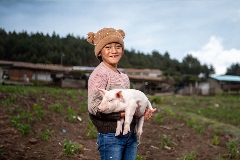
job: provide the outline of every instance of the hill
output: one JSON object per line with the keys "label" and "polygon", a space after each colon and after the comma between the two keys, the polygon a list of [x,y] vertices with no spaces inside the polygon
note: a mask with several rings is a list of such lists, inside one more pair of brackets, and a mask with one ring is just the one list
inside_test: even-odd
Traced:
{"label": "hill", "polygon": [[[18,33],[14,31],[7,33],[4,29],[0,29],[0,60],[18,61],[35,63],[54,64],[62,64],[65,66],[95,66],[99,63],[94,54],[93,55],[94,46],[88,43],[84,37],[75,37],[69,34],[65,37],[61,37],[57,34],[55,32],[51,35],[40,33],[28,33],[24,31]],[[158,69],[163,70],[166,76],[180,77],[183,75],[191,75],[198,76],[201,72],[207,76],[212,73],[214,73],[214,68],[205,64],[201,64],[198,59],[190,55],[183,58],[182,62],[179,61],[170,57],[170,53],[166,52],[162,54],[155,50],[148,54],[138,51],[134,49],[130,50],[124,49],[124,55],[118,66],[122,68],[136,68],[141,69],[145,68],[154,69]]]}

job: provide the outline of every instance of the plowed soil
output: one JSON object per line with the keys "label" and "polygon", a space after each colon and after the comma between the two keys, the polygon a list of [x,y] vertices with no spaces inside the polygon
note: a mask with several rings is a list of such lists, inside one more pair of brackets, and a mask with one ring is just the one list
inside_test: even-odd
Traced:
{"label": "plowed soil", "polygon": [[[70,159],[93,160],[99,159],[99,154],[97,149],[96,138],[88,137],[89,125],[88,113],[86,109],[80,109],[83,104],[86,104],[87,98],[86,96],[82,96],[80,90],[78,97],[74,96],[75,97],[70,96],[64,92],[56,96],[52,96],[49,92],[42,91],[41,93],[33,93],[25,95],[7,92],[0,93],[0,160],[61,160]],[[193,157],[195,156],[197,160],[214,160],[223,157],[228,157],[228,150],[226,143],[232,136],[225,133],[220,133],[218,137],[219,144],[214,146],[213,142],[214,132],[211,128],[206,128],[203,133],[198,133],[192,128],[178,118],[171,117],[159,110],[157,111],[164,115],[164,121],[160,124],[156,123],[153,118],[144,123],[143,134],[138,149],[139,159],[152,160],[176,160],[192,153]],[[34,119],[30,122],[23,122],[30,125],[30,132],[24,135],[19,130],[12,122],[14,116],[15,118],[23,112],[27,112],[32,113]],[[82,149],[69,156],[64,151],[63,139],[82,145]],[[71,107],[81,119],[71,122],[67,116],[67,107]],[[53,104],[62,104],[65,108],[65,112],[57,112],[49,109]],[[34,105],[40,106],[44,112],[43,116],[39,119],[36,115],[36,110],[34,111]],[[41,133],[43,133],[48,130],[49,139],[45,140],[41,137]],[[168,135],[168,143],[163,147],[164,140],[163,135]],[[8,103],[6,100],[10,97],[14,97],[12,101]]]}

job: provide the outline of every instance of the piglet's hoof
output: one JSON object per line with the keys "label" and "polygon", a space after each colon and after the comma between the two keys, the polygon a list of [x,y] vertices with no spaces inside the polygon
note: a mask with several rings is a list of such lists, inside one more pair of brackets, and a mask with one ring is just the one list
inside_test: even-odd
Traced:
{"label": "piglet's hoof", "polygon": [[115,136],[119,136],[120,134],[120,132],[116,132],[115,135]]}
{"label": "piglet's hoof", "polygon": [[128,134],[130,131],[131,130],[127,131],[124,131],[123,134],[124,135]]}

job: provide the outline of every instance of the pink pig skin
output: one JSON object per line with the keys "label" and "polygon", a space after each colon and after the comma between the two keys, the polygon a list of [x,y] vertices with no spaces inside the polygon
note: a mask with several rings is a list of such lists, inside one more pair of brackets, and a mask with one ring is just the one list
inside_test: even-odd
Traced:
{"label": "pink pig skin", "polygon": [[132,121],[134,115],[138,117],[139,117],[138,124],[136,125],[135,132],[137,133],[138,137],[140,137],[143,131],[144,116],[143,116],[147,107],[148,107],[152,110],[153,109],[151,104],[148,99],[144,93],[138,90],[132,89],[115,89],[108,91],[107,91],[103,89],[98,89],[101,94],[103,98],[101,103],[98,108],[99,111],[103,113],[109,113],[116,112],[125,111],[125,122],[123,117],[122,119],[117,121],[116,136],[118,136],[122,131],[122,125],[124,122],[124,128],[123,135],[127,134],[130,130],[130,125]]}

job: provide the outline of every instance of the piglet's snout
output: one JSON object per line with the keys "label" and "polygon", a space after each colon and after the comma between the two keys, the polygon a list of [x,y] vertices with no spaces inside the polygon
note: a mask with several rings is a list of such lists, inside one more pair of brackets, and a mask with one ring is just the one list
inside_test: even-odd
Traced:
{"label": "piglet's snout", "polygon": [[98,110],[99,112],[103,112],[104,111],[104,107],[100,105],[99,107],[98,105]]}

